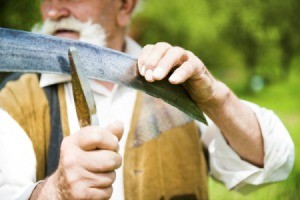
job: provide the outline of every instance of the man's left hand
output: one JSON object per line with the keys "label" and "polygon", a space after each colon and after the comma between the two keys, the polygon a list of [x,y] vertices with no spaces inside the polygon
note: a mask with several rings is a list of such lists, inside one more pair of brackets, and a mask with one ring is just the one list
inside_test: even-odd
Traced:
{"label": "man's left hand", "polygon": [[201,60],[191,52],[184,49],[180,47],[174,47],[167,43],[161,42],[154,45],[147,45],[143,48],[140,56],[138,60],[138,65],[140,74],[145,77],[148,82],[152,82],[161,80],[165,78],[170,74],[169,81],[173,84],[183,84],[195,102],[200,106],[213,100],[218,98],[218,94],[216,93],[216,89],[220,84],[209,72]]}

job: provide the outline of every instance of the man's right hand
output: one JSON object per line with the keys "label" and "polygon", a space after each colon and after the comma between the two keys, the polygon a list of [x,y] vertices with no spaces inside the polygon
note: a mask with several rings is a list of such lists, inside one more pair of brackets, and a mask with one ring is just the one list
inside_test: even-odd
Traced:
{"label": "man's right hand", "polygon": [[121,156],[118,153],[118,142],[121,138],[123,133],[123,124],[119,122],[114,122],[105,129],[95,126],[89,126],[82,129],[78,132],[64,139],[61,146],[60,159],[58,168],[55,173],[48,178],[39,195],[38,198],[45,199],[53,199],[53,195],[56,194],[57,199],[109,199],[112,193],[112,185],[116,177],[115,170],[121,166],[122,160]]}

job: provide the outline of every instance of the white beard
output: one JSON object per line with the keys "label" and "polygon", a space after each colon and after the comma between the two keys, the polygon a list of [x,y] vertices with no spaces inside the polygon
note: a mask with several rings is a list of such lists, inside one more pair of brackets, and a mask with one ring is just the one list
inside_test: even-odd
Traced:
{"label": "white beard", "polygon": [[106,34],[104,28],[99,24],[93,24],[91,19],[86,22],[82,22],[76,19],[75,17],[71,16],[71,17],[61,19],[61,20],[57,21],[49,20],[50,19],[45,20],[43,24],[39,25],[35,25],[32,29],[32,32],[51,35],[56,31],[60,29],[69,30],[75,31],[79,33],[80,37],[79,40],[85,42],[96,45],[101,46],[106,46]]}

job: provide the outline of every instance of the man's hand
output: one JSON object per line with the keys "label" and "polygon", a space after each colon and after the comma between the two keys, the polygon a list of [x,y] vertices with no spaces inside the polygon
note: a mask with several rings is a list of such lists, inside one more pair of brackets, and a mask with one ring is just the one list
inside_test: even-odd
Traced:
{"label": "man's hand", "polygon": [[138,60],[139,71],[142,76],[144,76],[147,81],[151,82],[161,80],[167,77],[171,70],[172,72],[169,81],[173,84],[181,84],[183,83],[190,95],[197,104],[200,105],[218,98],[218,93],[214,92],[220,83],[212,76],[204,65],[202,61],[191,52],[179,47],[173,47],[166,43],[161,42],[154,45],[148,45],[144,47],[140,56]]}
{"label": "man's hand", "polygon": [[109,199],[112,193],[112,185],[115,179],[115,170],[121,166],[122,160],[121,156],[117,153],[118,149],[118,142],[121,138],[123,131],[123,124],[119,122],[111,123],[106,129],[94,126],[85,127],[78,132],[64,139],[61,146],[60,160],[58,168],[54,174],[48,178],[39,196],[39,198],[45,197],[53,199],[53,195],[56,194],[56,199]]}

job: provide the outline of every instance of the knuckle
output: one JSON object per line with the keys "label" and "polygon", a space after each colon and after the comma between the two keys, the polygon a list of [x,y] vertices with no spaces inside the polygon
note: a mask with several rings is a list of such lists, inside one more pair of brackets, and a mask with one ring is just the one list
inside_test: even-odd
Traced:
{"label": "knuckle", "polygon": [[190,62],[186,62],[186,67],[185,72],[188,74],[190,74],[197,70],[197,68]]}
{"label": "knuckle", "polygon": [[178,46],[174,46],[172,49],[173,51],[177,53],[182,53],[186,51],[182,48]]}
{"label": "knuckle", "polygon": [[64,191],[64,192],[66,196],[62,199],[85,199],[86,192],[85,194],[86,189],[86,185],[81,182],[80,182],[77,184],[69,185],[69,186],[68,190]]}
{"label": "knuckle", "polygon": [[105,200],[110,198],[112,194],[113,190],[113,188],[111,187],[109,187],[102,190],[103,195],[102,199],[106,199]]}
{"label": "knuckle", "polygon": [[118,142],[115,142],[115,147],[114,145],[113,151],[117,152],[118,154],[120,147],[120,146]]}
{"label": "knuckle", "polygon": [[144,63],[144,59],[141,57],[139,57],[138,60],[138,67],[142,67]]}
{"label": "knuckle", "polygon": [[98,179],[98,185],[102,188],[106,188],[112,186],[113,183],[115,179],[115,174],[114,176],[115,171],[111,171],[113,172],[102,173],[99,175],[97,181]]}
{"label": "knuckle", "polygon": [[114,159],[110,159],[108,160],[104,163],[103,164],[102,166],[104,171],[106,170],[110,170],[115,169],[115,167],[117,164],[115,160]]}
{"label": "knuckle", "polygon": [[116,172],[114,171],[112,172],[111,172],[109,176],[110,176],[110,179],[114,182],[116,179]]}
{"label": "knuckle", "polygon": [[72,168],[74,165],[78,163],[78,156],[75,155],[77,155],[76,153],[66,154],[68,153],[64,154],[65,155],[61,157],[61,161],[62,165],[65,170],[68,169]]}
{"label": "knuckle", "polygon": [[93,130],[92,134],[91,141],[92,142],[96,144],[100,143],[102,142],[104,137],[103,134],[104,134],[102,129],[99,130],[98,128],[97,130]]}
{"label": "knuckle", "polygon": [[113,155],[111,155],[107,156],[107,157],[102,164],[102,167],[101,167],[103,171],[109,170],[113,170],[119,168],[121,166],[122,160],[121,156],[118,154],[114,152]]}
{"label": "knuckle", "polygon": [[143,49],[146,50],[151,48],[155,45],[151,44],[146,44],[148,45],[145,45]]}
{"label": "knuckle", "polygon": [[122,158],[120,154],[116,153],[115,156],[115,160],[114,158],[115,162],[115,167],[118,168],[122,165]]}
{"label": "knuckle", "polygon": [[173,47],[169,49],[167,53],[169,53],[167,54],[173,58],[181,59],[182,55],[183,53],[184,55],[184,52],[182,48],[180,47]]}
{"label": "knuckle", "polygon": [[155,66],[154,60],[151,59],[150,61],[149,59],[144,63],[145,65],[148,69],[152,69],[156,67]]}
{"label": "knuckle", "polygon": [[85,192],[84,197],[80,198],[81,199],[89,200],[94,199],[101,199],[103,198],[99,195],[92,193]]}
{"label": "knuckle", "polygon": [[67,183],[67,185],[69,185],[72,191],[76,186],[77,184],[81,182],[80,180],[82,179],[80,178],[79,174],[67,171],[65,173],[65,179]]}
{"label": "knuckle", "polygon": [[160,42],[156,43],[155,47],[162,48],[169,48],[172,46],[168,43],[164,42]]}
{"label": "knuckle", "polygon": [[113,182],[114,184],[115,178],[116,177],[113,177],[109,175],[103,178],[102,179],[102,183],[103,187],[108,187],[112,186]]}
{"label": "knuckle", "polygon": [[187,76],[188,75],[188,71],[184,70],[180,68],[179,68],[177,72],[177,75],[182,78]]}
{"label": "knuckle", "polygon": [[186,54],[190,57],[197,57],[193,54],[194,53],[188,50],[186,50]]}
{"label": "knuckle", "polygon": [[78,160],[76,155],[75,155],[76,153],[72,154],[74,153],[69,153],[70,151],[70,149],[62,149],[60,155],[60,159],[59,163],[61,167],[65,170],[72,168],[73,165],[76,164]]}
{"label": "knuckle", "polygon": [[89,196],[87,196],[88,194],[82,190],[76,187],[73,187],[71,190],[71,194],[72,198],[70,199],[85,199]]}
{"label": "knuckle", "polygon": [[68,150],[70,145],[72,141],[71,140],[71,136],[67,136],[67,137],[63,139],[61,144],[60,151],[62,152],[66,152]]}
{"label": "knuckle", "polygon": [[86,126],[86,127],[80,129],[77,133],[79,135],[80,135],[93,132],[95,128],[95,127],[90,126]]}
{"label": "knuckle", "polygon": [[192,65],[193,72],[194,71],[198,71],[202,72],[204,69],[205,68],[200,65]]}

